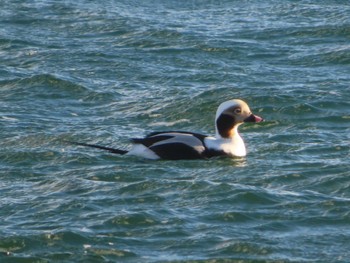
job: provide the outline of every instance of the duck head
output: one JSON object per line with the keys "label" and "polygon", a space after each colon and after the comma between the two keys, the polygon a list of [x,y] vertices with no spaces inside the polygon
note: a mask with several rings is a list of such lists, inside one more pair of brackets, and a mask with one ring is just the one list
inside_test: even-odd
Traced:
{"label": "duck head", "polygon": [[215,122],[216,126],[216,136],[224,138],[232,138],[237,132],[238,126],[246,122],[251,122],[255,123],[262,122],[263,118],[253,114],[250,109],[246,102],[238,99],[234,99],[221,103],[218,108],[216,114]]}

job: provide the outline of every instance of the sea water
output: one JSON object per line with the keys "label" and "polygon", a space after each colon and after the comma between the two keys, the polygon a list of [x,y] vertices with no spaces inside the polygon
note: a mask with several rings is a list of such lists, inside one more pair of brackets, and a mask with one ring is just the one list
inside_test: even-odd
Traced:
{"label": "sea water", "polygon": [[[197,1],[133,1],[5,0],[0,3],[0,262],[7,262],[332,262],[350,262],[350,181],[349,148],[350,136],[350,7],[349,1],[274,1]],[[247,158],[240,159],[221,158],[185,161],[149,161],[69,144],[65,141],[77,141],[124,149],[130,147],[129,138],[141,137],[152,131],[183,130],[213,135],[215,111],[220,102],[234,98],[246,100],[254,113],[265,118],[263,123],[241,125],[240,131],[248,150]]]}

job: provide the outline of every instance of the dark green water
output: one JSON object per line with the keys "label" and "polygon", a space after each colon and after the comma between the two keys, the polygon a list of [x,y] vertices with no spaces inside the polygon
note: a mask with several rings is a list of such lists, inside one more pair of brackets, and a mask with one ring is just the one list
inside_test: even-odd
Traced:
{"label": "dark green water", "polygon": [[[346,1],[89,1],[9,1],[0,1],[0,262],[285,262],[350,262],[350,146],[350,3]],[[214,134],[213,122],[217,105],[232,97],[246,100],[254,112],[267,120],[262,124],[241,126],[241,131],[249,151],[246,159],[214,159],[203,161],[154,161],[118,156],[96,150],[64,144],[63,140],[75,140],[115,147],[128,148],[128,138],[142,136],[152,131],[169,130],[184,130]]]}

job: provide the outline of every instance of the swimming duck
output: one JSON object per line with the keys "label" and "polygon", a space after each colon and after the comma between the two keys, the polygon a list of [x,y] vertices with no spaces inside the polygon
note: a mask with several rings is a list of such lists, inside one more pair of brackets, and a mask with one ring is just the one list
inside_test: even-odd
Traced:
{"label": "swimming duck", "polygon": [[154,132],[143,138],[137,138],[131,139],[133,146],[131,150],[123,150],[91,144],[73,142],[74,144],[102,149],[116,154],[137,156],[149,159],[165,159],[169,160],[192,159],[203,159],[218,156],[241,157],[246,156],[246,148],[243,140],[238,131],[238,127],[242,124],[248,122],[258,123],[263,121],[262,118],[252,113],[247,103],[239,99],[232,99],[224,102],[220,104],[217,110],[215,120],[215,127],[216,133],[214,137],[192,132],[176,131]]}

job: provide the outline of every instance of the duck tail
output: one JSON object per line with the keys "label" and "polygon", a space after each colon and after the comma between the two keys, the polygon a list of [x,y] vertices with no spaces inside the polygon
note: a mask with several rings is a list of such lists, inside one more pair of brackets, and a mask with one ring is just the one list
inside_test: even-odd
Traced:
{"label": "duck tail", "polygon": [[82,143],[70,141],[65,141],[67,142],[76,145],[90,147],[105,150],[115,154],[118,154],[123,155],[127,153],[129,151],[125,150],[118,149],[102,146],[92,144]]}

